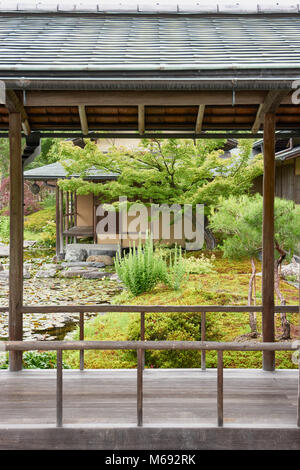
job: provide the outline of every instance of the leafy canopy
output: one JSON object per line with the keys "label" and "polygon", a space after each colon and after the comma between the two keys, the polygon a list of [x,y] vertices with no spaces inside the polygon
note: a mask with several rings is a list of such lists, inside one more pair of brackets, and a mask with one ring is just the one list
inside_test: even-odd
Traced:
{"label": "leafy canopy", "polygon": [[[95,143],[86,139],[84,148],[76,147],[70,142],[61,143],[56,151],[70,178],[59,183],[61,188],[81,194],[93,193],[100,196],[103,202],[111,202],[117,199],[120,195],[127,196],[128,200],[157,203],[178,204],[204,204],[208,206],[217,203],[219,196],[239,195],[250,190],[252,179],[262,173],[262,156],[251,157],[252,141],[248,140],[239,144],[238,152],[230,158],[222,158],[223,150],[221,150],[226,140],[182,140],[174,139],[162,140],[158,138],[152,139],[146,139],[142,140],[139,147],[133,150],[123,147],[112,146],[107,153],[103,153]],[[98,184],[84,179],[92,168],[115,172],[118,176],[117,180]],[[71,175],[79,175],[73,179]]]}
{"label": "leafy canopy", "polygon": [[[219,201],[216,207],[211,211],[210,220],[210,227],[213,231],[221,233],[224,238],[223,243],[221,247],[225,257],[238,259],[244,257],[255,258],[262,249],[262,234],[263,200],[261,195],[257,194],[254,196],[243,195],[238,197],[232,196],[227,199],[223,196]],[[274,212],[275,224],[274,230],[275,238],[275,243],[286,252],[292,254],[298,246],[300,238],[300,206],[291,201],[283,199],[275,198],[275,214]]]}

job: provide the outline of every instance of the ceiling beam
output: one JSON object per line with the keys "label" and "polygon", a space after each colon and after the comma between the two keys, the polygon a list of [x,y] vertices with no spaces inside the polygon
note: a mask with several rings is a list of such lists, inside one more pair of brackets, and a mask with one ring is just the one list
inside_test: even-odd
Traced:
{"label": "ceiling beam", "polygon": [[[222,139],[226,138],[245,139],[254,138],[259,139],[263,139],[263,133],[252,134],[251,132],[240,131],[234,132],[220,132],[216,131],[207,133],[203,132],[197,135],[193,132],[164,132],[160,133],[154,132],[148,132],[143,135],[140,135],[136,132],[96,132],[88,132],[88,138],[95,139],[125,139],[154,138],[167,139],[171,138],[182,139]],[[57,130],[53,131],[45,131],[41,132],[41,138],[56,138],[63,139],[84,138],[85,136],[79,131],[60,131]],[[276,131],[275,139],[295,137],[300,137],[300,130],[296,131],[288,131]],[[0,132],[0,138],[8,138],[8,132]]]}
{"label": "ceiling beam", "polygon": [[[28,91],[26,94],[26,106],[32,107],[71,106],[137,106],[140,104],[146,106],[198,106],[202,104],[209,105],[225,105],[232,106],[232,92],[228,91],[212,91],[210,90],[196,91],[103,91],[100,93],[96,91],[85,91],[81,90],[75,91],[51,91]],[[236,97],[235,101],[236,105],[252,105],[264,103],[266,91],[262,90],[256,90],[254,91],[236,91]]]}
{"label": "ceiling beam", "polygon": [[9,112],[18,112],[21,114],[22,128],[25,135],[29,135],[31,131],[28,118],[27,113],[23,105],[14,90],[6,90],[6,107],[8,108]]}
{"label": "ceiling beam", "polygon": [[86,110],[84,105],[79,105],[78,108],[80,120],[81,128],[83,134],[86,135],[88,134],[88,123],[87,119]]}
{"label": "ceiling beam", "polygon": [[198,134],[202,131],[203,120],[204,116],[205,108],[205,104],[203,104],[199,106],[198,111],[195,128],[195,133]]}
{"label": "ceiling beam", "polygon": [[140,135],[143,135],[145,131],[145,107],[143,104],[139,104],[138,107],[138,130]]}
{"label": "ceiling beam", "polygon": [[258,109],[254,123],[251,130],[253,134],[258,132],[264,120],[265,114],[271,112],[276,112],[276,110],[284,98],[289,92],[285,90],[273,90],[268,92],[265,99],[263,103],[260,104]]}

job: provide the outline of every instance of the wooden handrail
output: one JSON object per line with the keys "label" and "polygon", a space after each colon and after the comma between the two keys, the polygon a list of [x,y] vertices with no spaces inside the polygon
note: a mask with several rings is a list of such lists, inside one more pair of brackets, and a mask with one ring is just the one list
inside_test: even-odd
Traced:
{"label": "wooden handrail", "polygon": [[42,350],[46,351],[55,350],[197,350],[236,351],[297,351],[300,347],[300,341],[294,341],[290,343],[286,342],[246,342],[242,343],[232,342],[219,342],[209,341],[205,342],[199,341],[0,341],[0,351],[25,351]]}
{"label": "wooden handrail", "polygon": [[[30,306],[26,305],[22,307],[22,313],[78,313],[82,312],[86,313],[115,312],[125,312],[166,313],[189,312],[189,313],[214,312],[244,313],[255,312],[262,312],[262,305],[252,306],[238,306],[234,305],[230,306],[208,305],[156,305],[152,306],[146,305],[69,305],[39,306]],[[289,306],[275,306],[275,313],[279,313],[283,312],[288,313],[299,313],[299,305],[293,305]]]}

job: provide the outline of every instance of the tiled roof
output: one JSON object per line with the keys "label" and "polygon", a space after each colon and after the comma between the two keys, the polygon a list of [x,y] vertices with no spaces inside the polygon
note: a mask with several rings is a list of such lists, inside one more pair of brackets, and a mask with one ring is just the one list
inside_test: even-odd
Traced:
{"label": "tiled roof", "polygon": [[[55,163],[36,168],[24,171],[24,175],[25,179],[47,180],[64,178],[68,177],[66,171],[60,162]],[[116,173],[106,172],[101,170],[91,169],[85,179],[92,179],[101,180],[112,179],[116,179],[118,175]],[[71,175],[75,177],[79,175]]]}
{"label": "tiled roof", "polygon": [[131,15],[88,15],[30,14],[22,15],[16,14],[5,16],[0,12],[0,69],[2,76],[4,71],[83,71],[146,70],[172,70],[249,69],[260,68],[265,69],[300,68],[300,16],[297,12],[291,16],[254,15],[223,16],[218,14],[206,16],[188,15],[151,15],[147,16]]}

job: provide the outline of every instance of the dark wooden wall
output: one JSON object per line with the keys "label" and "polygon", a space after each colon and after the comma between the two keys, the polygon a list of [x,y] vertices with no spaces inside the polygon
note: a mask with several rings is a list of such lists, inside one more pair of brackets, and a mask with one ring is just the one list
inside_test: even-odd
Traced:
{"label": "dark wooden wall", "polygon": [[[276,169],[275,192],[275,196],[294,201],[295,203],[300,204],[300,175],[295,175],[295,160],[293,160],[288,164],[277,164]],[[253,193],[258,193],[262,194],[262,186],[263,176],[260,176],[254,180],[253,185]]]}

